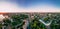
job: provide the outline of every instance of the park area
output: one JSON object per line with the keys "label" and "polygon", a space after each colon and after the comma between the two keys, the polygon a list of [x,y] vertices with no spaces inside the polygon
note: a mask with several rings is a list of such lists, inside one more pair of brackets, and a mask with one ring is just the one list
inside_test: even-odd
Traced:
{"label": "park area", "polygon": [[60,13],[7,13],[5,14],[0,14],[0,29],[60,29]]}

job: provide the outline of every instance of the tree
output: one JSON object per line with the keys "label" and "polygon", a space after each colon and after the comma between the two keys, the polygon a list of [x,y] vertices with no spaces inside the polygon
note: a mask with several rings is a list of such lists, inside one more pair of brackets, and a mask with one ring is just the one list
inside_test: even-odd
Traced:
{"label": "tree", "polygon": [[7,26],[5,27],[9,29],[11,26],[11,21],[7,18],[6,18],[3,20],[4,24],[2,25]]}
{"label": "tree", "polygon": [[39,20],[39,18],[35,17],[30,23],[30,28],[33,29],[46,29],[44,25],[45,24],[42,24]]}
{"label": "tree", "polygon": [[27,19],[28,17],[29,16],[25,14],[22,14],[18,15],[14,15],[10,18],[15,19]]}
{"label": "tree", "polygon": [[2,24],[0,24],[0,29],[2,29]]}
{"label": "tree", "polygon": [[12,26],[13,26],[16,27],[14,26],[18,27],[18,25],[21,29],[24,24],[23,20],[28,18],[28,15],[22,14],[19,15],[14,15],[10,17],[12,18],[14,22],[12,22]]}
{"label": "tree", "polygon": [[51,24],[51,29],[59,29],[60,27],[60,14],[55,14],[53,17],[54,20],[53,21]]}

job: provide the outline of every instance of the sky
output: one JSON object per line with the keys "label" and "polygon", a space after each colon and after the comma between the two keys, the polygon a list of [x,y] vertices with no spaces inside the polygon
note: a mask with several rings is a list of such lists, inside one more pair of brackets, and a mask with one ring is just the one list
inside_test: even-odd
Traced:
{"label": "sky", "polygon": [[60,0],[0,0],[0,12],[60,12]]}
{"label": "sky", "polygon": [[43,3],[47,4],[46,3],[51,5],[55,5],[56,7],[60,7],[60,0],[16,0],[18,4],[19,4],[26,7],[37,5],[41,5],[41,3],[45,4]]}

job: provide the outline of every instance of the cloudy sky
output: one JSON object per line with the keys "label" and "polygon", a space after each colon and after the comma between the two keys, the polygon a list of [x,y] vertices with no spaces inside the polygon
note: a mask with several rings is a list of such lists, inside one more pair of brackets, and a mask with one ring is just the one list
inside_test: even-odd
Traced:
{"label": "cloudy sky", "polygon": [[60,0],[0,0],[0,12],[60,12]]}

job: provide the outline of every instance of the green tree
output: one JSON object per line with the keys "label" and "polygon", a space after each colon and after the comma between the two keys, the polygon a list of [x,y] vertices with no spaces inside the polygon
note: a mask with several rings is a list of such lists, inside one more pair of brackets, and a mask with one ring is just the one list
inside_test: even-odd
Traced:
{"label": "green tree", "polygon": [[51,29],[60,29],[60,14],[55,14],[53,17],[54,19],[52,23],[51,24]]}
{"label": "green tree", "polygon": [[28,15],[22,14],[19,15],[14,15],[10,17],[13,19],[12,26],[15,26],[13,27],[17,26],[18,28],[18,25],[21,29],[24,24],[23,20],[28,18]]}
{"label": "green tree", "polygon": [[39,20],[39,18],[35,17],[30,23],[30,25],[31,29],[46,29],[44,25],[45,24],[42,24]]}
{"label": "green tree", "polygon": [[28,15],[24,14],[19,14],[21,15],[14,15],[10,18],[15,19],[24,19],[28,18]]}
{"label": "green tree", "polygon": [[0,24],[0,29],[2,29],[2,24]]}
{"label": "green tree", "polygon": [[5,28],[11,27],[11,21],[7,18],[3,20],[4,24],[3,25],[7,27]]}

